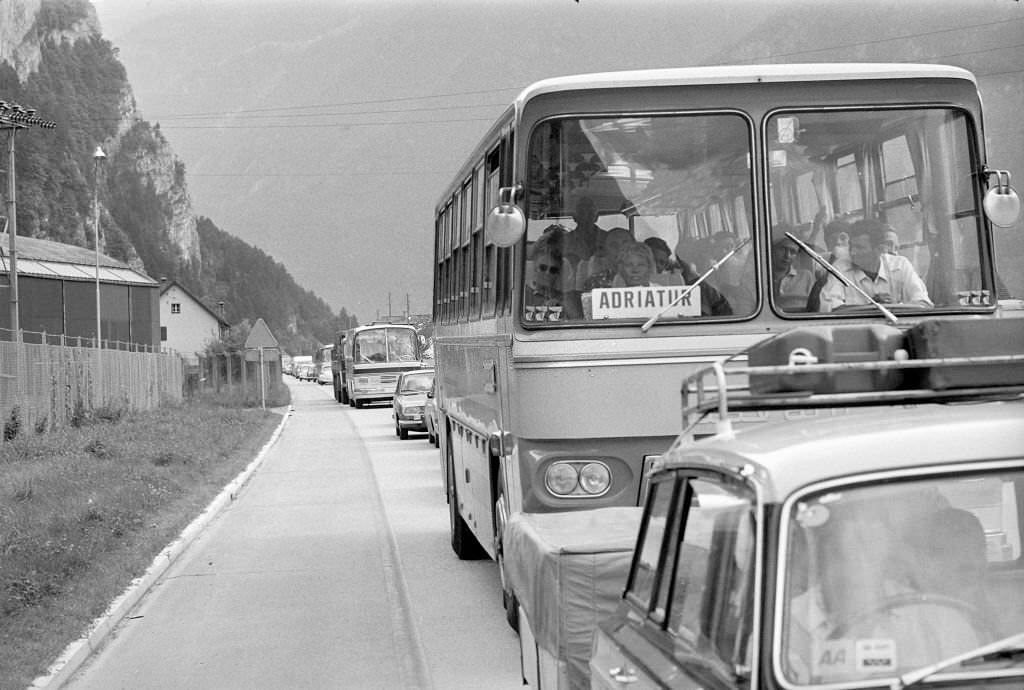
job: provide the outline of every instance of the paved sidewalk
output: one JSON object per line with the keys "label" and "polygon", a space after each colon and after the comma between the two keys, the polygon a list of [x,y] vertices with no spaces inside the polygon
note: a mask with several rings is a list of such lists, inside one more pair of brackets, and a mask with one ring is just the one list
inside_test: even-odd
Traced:
{"label": "paved sidewalk", "polygon": [[[66,686],[77,690],[125,688],[217,688],[352,687],[369,688],[430,687],[429,675],[422,671],[415,631],[404,626],[401,580],[396,581],[389,555],[393,542],[365,450],[344,409],[313,386],[292,385],[294,410],[274,444],[265,449],[246,483],[204,527],[187,536],[188,546],[118,626],[109,641]],[[43,687],[57,687],[69,674],[64,672]]]}

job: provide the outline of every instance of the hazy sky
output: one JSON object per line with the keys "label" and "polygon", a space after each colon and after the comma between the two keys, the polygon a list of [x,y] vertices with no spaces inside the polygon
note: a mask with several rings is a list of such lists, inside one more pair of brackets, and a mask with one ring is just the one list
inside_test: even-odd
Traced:
{"label": "hazy sky", "polygon": [[934,34],[935,45],[927,57],[963,64],[943,49],[945,27],[978,25],[980,46],[995,33],[996,21],[1011,22],[1011,37],[1024,36],[1024,3],[1008,0],[795,1],[791,0],[418,0],[94,0],[105,36],[118,48],[143,117],[159,125],[185,166],[195,212],[276,258],[303,287],[313,290],[336,310],[344,307],[365,322],[387,312],[389,294],[394,314],[403,313],[407,298],[414,313],[430,312],[433,208],[442,190],[482,134],[520,89],[541,78],[584,72],[753,61],[914,60],[901,36]]}

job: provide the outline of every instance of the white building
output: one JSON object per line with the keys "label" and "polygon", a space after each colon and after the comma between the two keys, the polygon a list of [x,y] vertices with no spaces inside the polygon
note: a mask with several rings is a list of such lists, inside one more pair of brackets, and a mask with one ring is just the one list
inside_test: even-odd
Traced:
{"label": "white building", "polygon": [[202,353],[209,342],[220,339],[229,325],[222,317],[207,307],[178,282],[170,281],[162,285],[160,292],[160,333],[162,350],[178,352],[191,363],[198,364],[198,355]]}

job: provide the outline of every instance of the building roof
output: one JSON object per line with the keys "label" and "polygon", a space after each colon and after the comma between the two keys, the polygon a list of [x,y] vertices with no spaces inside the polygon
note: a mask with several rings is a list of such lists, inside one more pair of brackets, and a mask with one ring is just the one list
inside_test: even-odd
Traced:
{"label": "building roof", "polygon": [[[38,238],[26,237],[18,235],[16,239],[17,275],[70,280],[95,280],[97,256],[94,250]],[[126,264],[103,254],[99,254],[99,276],[100,282],[150,286],[158,285],[156,281]],[[10,273],[10,258],[9,254],[10,238],[9,233],[0,233],[0,274]]]}
{"label": "building roof", "polygon": [[211,316],[216,319],[219,325],[223,327],[230,327],[230,324],[221,316],[208,307],[204,302],[197,297],[183,285],[175,280],[169,281],[162,281],[160,289],[161,299],[171,287],[175,287],[184,293],[194,302],[198,305]]}

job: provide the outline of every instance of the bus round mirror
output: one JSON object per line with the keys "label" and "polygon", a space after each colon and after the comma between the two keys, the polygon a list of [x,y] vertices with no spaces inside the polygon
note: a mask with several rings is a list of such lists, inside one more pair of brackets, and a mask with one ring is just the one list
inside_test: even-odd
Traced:
{"label": "bus round mirror", "polygon": [[1007,185],[988,189],[984,198],[983,205],[986,215],[993,224],[1001,228],[1006,228],[1015,224],[1020,216],[1021,208],[1021,202],[1019,196],[1013,188]]}
{"label": "bus round mirror", "polygon": [[1019,197],[1015,191],[1010,185],[1010,171],[987,169],[984,172],[986,177],[993,176],[997,179],[995,185],[990,187],[986,193],[983,202],[983,207],[986,215],[992,223],[998,227],[1004,228],[1009,227],[1016,223],[1020,215],[1021,205]]}
{"label": "bus round mirror", "polygon": [[526,222],[524,214],[518,206],[508,203],[503,203],[494,207],[487,216],[485,224],[486,240],[500,247],[509,247],[517,243],[525,231]]}

